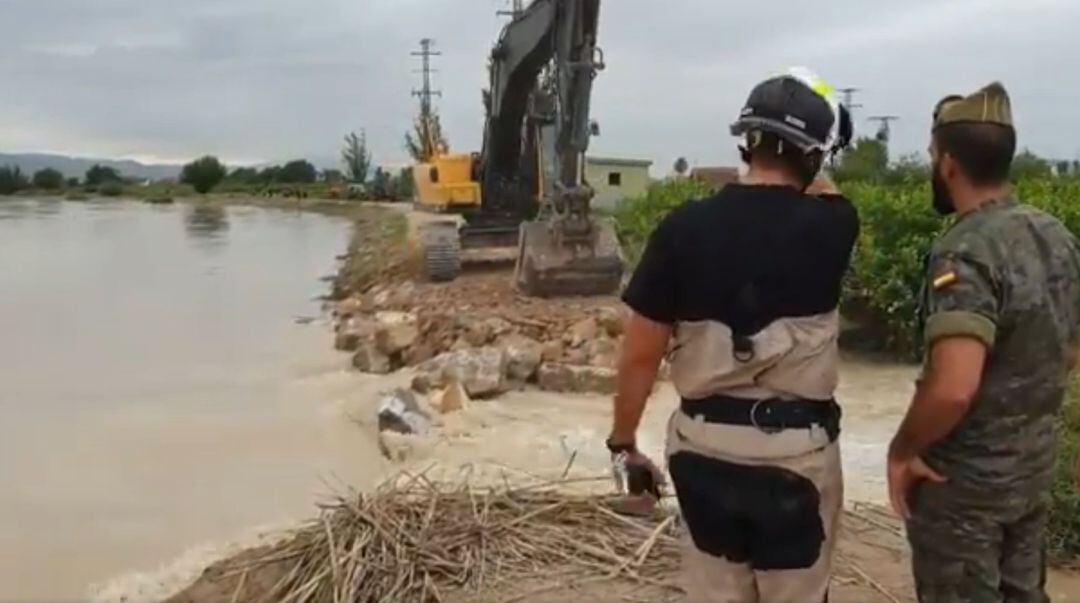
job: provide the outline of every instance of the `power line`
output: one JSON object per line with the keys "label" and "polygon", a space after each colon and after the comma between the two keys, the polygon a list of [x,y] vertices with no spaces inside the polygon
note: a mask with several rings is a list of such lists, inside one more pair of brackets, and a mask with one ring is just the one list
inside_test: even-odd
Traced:
{"label": "power line", "polygon": [[430,65],[432,57],[441,56],[441,52],[433,50],[435,41],[430,38],[425,38],[420,41],[420,50],[411,53],[412,56],[420,57],[422,62],[422,86],[420,90],[413,89],[412,95],[420,98],[421,106],[421,119],[428,120],[432,114],[432,97],[441,97],[441,91],[433,90],[431,75],[435,72]]}
{"label": "power line", "polygon": [[852,118],[853,123],[854,121],[854,113],[855,109],[863,108],[863,105],[854,102],[855,93],[860,92],[862,88],[853,87],[839,88],[838,90],[843,96],[842,104],[848,111]]}

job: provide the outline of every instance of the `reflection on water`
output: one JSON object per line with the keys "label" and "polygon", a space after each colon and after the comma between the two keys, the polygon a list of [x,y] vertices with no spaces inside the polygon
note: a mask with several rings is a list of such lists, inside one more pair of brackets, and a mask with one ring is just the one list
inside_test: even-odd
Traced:
{"label": "reflection on water", "polygon": [[334,258],[346,245],[348,222],[328,217],[272,210],[150,204],[112,200],[80,202],[18,199],[0,201],[0,496],[0,600],[79,600],[89,584],[132,569],[151,569],[199,542],[215,541],[257,525],[305,515],[331,475],[354,483],[380,461],[375,445],[358,438],[354,427],[335,410],[358,390],[346,358],[333,352],[325,324],[297,325],[293,317],[320,314],[315,298],[326,290],[320,278],[334,270]]}
{"label": "reflection on water", "polygon": [[185,213],[185,225],[189,236],[200,239],[222,239],[229,229],[228,213],[225,207],[216,205],[198,204],[186,206]]}

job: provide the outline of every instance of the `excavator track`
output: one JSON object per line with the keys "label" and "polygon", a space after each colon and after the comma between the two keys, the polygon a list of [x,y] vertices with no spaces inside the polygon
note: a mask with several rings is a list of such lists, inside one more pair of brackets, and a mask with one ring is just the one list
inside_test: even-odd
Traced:
{"label": "excavator track", "polygon": [[424,280],[431,282],[446,282],[455,280],[461,271],[461,246],[457,223],[450,221],[426,223],[419,230],[419,256],[421,274]]}

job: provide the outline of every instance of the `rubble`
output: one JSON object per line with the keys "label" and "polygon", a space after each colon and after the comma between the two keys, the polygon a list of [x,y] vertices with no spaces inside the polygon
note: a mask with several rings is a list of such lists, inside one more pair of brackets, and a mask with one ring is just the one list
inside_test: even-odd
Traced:
{"label": "rubble", "polygon": [[442,414],[447,414],[463,410],[471,401],[467,392],[460,382],[453,380],[443,390],[436,395],[433,403],[435,408]]}
{"label": "rubble", "polygon": [[390,431],[403,434],[412,434],[421,435],[426,434],[430,426],[431,418],[429,414],[422,409],[414,393],[404,389],[397,389],[391,392],[385,392],[379,402],[377,420],[379,432]]}
{"label": "rubble", "polygon": [[363,372],[375,374],[388,374],[392,372],[393,368],[391,362],[391,358],[380,351],[374,342],[369,340],[360,342],[354,355],[352,363],[354,367]]}
{"label": "rubble", "polygon": [[542,361],[544,348],[539,342],[519,334],[514,334],[507,336],[500,340],[499,345],[506,355],[506,376],[512,380],[522,382],[529,382],[535,374]]}
{"label": "rubble", "polygon": [[616,371],[610,368],[587,366],[577,366],[559,363],[546,363],[540,366],[538,374],[539,384],[542,389],[550,391],[572,393],[590,393],[613,394],[616,389]]}
{"label": "rubble", "polygon": [[622,309],[616,297],[536,299],[517,295],[509,275],[500,273],[463,275],[451,283],[382,282],[337,304],[335,312],[339,324],[336,344],[342,349],[355,352],[354,365],[362,371],[384,374],[408,366],[418,370],[412,389],[423,392],[446,387],[449,377],[458,378],[470,397],[490,397],[520,384],[535,384],[544,389],[552,389],[552,377],[541,379],[538,370],[543,363],[604,370],[574,372],[570,386],[559,386],[560,391],[606,391],[611,389],[607,373],[616,367],[622,333]]}
{"label": "rubble", "polygon": [[417,367],[417,374],[426,374],[434,386],[445,387],[454,381],[461,383],[469,397],[489,397],[504,391],[505,354],[501,350],[491,347],[466,349],[442,354]]}

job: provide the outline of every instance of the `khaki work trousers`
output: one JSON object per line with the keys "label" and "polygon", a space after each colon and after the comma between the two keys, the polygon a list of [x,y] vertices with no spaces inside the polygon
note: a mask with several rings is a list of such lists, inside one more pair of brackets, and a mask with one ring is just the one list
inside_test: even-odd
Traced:
{"label": "khaki work trousers", "polygon": [[752,427],[710,424],[676,410],[669,423],[667,458],[688,534],[683,565],[687,603],[819,603],[826,602],[843,495],[843,481],[839,445],[818,427],[769,434]]}

